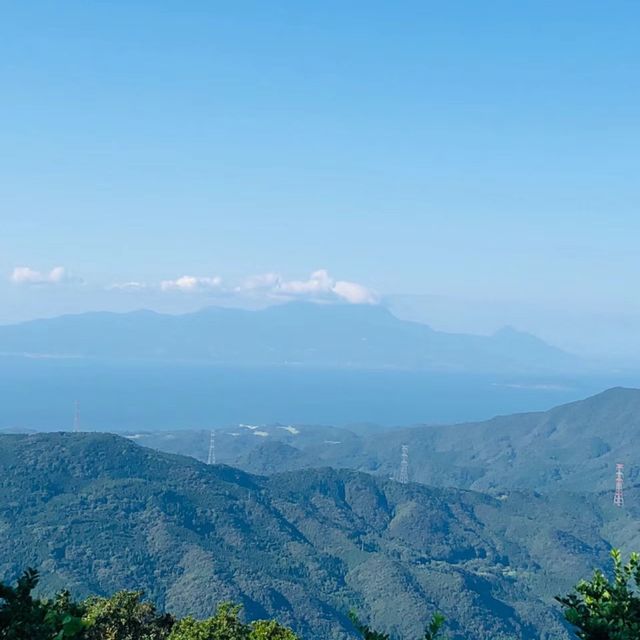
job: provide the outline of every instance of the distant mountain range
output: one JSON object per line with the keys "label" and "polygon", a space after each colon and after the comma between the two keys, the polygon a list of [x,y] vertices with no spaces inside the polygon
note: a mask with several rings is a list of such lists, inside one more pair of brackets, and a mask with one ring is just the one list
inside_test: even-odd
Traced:
{"label": "distant mountain range", "polygon": [[[518,488],[545,492],[563,490],[586,492],[612,491],[616,462],[626,463],[627,482],[640,482],[640,389],[615,388],[584,400],[560,406],[548,411],[502,416],[483,422],[387,430],[359,429],[306,425],[241,426],[233,430],[225,429],[217,431],[218,459],[256,473],[271,473],[326,465],[375,473],[387,478],[397,473],[402,443],[409,445],[411,479],[432,485],[495,491]],[[159,431],[136,434],[136,441],[156,448],[207,459],[208,431]]]}
{"label": "distant mountain range", "polygon": [[107,313],[91,313],[40,320],[0,327],[0,354],[29,355],[36,357],[89,358],[117,360],[151,359],[259,366],[288,365],[323,367],[481,372],[558,372],[575,371],[584,366],[580,359],[551,346],[530,335],[506,328],[490,336],[483,336],[438,332],[422,324],[400,320],[383,307],[364,305],[326,305],[295,302],[256,311],[222,308],[210,308],[194,313],[176,316],[144,311],[123,314]]}
{"label": "distant mountain range", "polygon": [[0,579],[13,580],[27,565],[40,568],[46,593],[69,585],[77,595],[112,592],[124,588],[141,588],[159,605],[180,614],[210,615],[219,601],[230,600],[243,604],[248,617],[271,615],[296,628],[305,639],[344,640],[355,637],[345,615],[354,606],[362,617],[397,637],[416,637],[434,609],[442,611],[450,622],[449,633],[454,640],[561,639],[570,637],[551,596],[565,592],[594,566],[605,565],[610,544],[639,542],[633,513],[614,508],[608,499],[559,493],[549,498],[529,492],[506,491],[494,496],[463,490],[401,484],[354,471],[317,469],[261,477],[224,466],[208,466],[190,458],[156,452],[114,435],[59,434],[0,435]]}

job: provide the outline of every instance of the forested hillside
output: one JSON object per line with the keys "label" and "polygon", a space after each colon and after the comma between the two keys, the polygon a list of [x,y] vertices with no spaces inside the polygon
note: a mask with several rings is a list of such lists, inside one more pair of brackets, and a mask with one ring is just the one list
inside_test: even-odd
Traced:
{"label": "forested hillside", "polygon": [[[409,445],[409,471],[412,480],[430,485],[459,487],[492,492],[508,489],[526,489],[544,492],[571,491],[592,493],[612,491],[616,462],[626,463],[626,480],[629,485],[639,481],[640,469],[633,461],[640,459],[640,389],[614,388],[592,397],[541,412],[501,416],[485,422],[382,430],[339,428],[314,425],[294,425],[246,426],[217,430],[217,452],[220,460],[258,474],[322,466],[355,469],[387,477],[397,474],[402,444]],[[159,432],[132,434],[134,441],[160,449],[206,459],[210,433],[185,431]]]}
{"label": "forested hillside", "polygon": [[349,638],[354,633],[346,615],[352,606],[377,627],[402,636],[417,635],[437,608],[451,621],[453,637],[487,639],[568,637],[552,595],[565,592],[594,565],[604,565],[610,545],[619,543],[608,532],[634,525],[631,519],[599,499],[559,494],[552,498],[524,492],[507,492],[497,497],[468,491],[402,484],[352,471],[320,469],[258,477],[224,466],[207,466],[193,459],[154,452],[115,436],[95,434],[0,435],[0,577],[13,580],[27,565],[42,569],[42,590],[51,592],[68,585],[78,595],[142,588],[163,610],[209,616],[221,600],[240,602],[250,618],[276,617],[306,638]]}

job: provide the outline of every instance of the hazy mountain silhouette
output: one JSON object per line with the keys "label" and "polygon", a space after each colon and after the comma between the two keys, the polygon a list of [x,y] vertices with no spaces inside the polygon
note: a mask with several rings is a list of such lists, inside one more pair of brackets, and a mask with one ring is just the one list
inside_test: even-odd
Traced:
{"label": "hazy mountain silhouette", "polygon": [[234,365],[289,365],[485,372],[559,372],[579,369],[581,360],[530,335],[506,328],[491,336],[481,336],[438,332],[422,324],[399,320],[382,306],[356,305],[326,305],[306,303],[290,303],[256,311],[221,308],[208,308],[195,313],[176,316],[144,311],[123,314],[109,313],[87,313],[0,327],[0,353],[58,357],[125,359],[161,359],[171,361],[200,361]]}

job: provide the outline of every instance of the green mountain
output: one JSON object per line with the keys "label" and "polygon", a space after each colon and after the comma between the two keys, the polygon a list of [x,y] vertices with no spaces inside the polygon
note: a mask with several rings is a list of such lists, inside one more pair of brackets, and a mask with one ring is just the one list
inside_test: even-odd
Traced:
{"label": "green mountain", "polygon": [[[377,468],[382,472],[390,472],[397,467],[401,443],[410,444],[412,479],[429,484],[456,486],[484,491],[505,488],[523,488],[546,492],[565,490],[585,492],[612,491],[616,462],[626,463],[628,484],[639,481],[639,468],[631,463],[640,458],[640,389],[614,388],[584,400],[557,407],[548,411],[497,417],[485,422],[449,426],[423,427],[389,432],[362,440],[361,461],[347,466],[358,468]],[[340,466],[344,464],[339,451],[332,449],[333,459],[326,462]]]}
{"label": "green mountain", "polygon": [[219,600],[242,602],[248,617],[275,617],[299,631],[307,640],[353,638],[345,613],[354,606],[365,619],[399,637],[415,636],[436,608],[451,621],[451,634],[455,639],[558,638],[569,637],[551,596],[565,592],[594,566],[604,566],[610,544],[620,544],[615,535],[635,529],[633,515],[595,497],[560,494],[550,497],[515,491],[492,496],[470,491],[399,483],[350,470],[314,469],[260,477],[225,466],[208,466],[190,458],[156,452],[110,434],[0,435],[0,579],[10,581],[27,565],[42,570],[44,591],[70,584],[76,595],[142,587],[157,604],[178,613],[211,614]]}
{"label": "green mountain", "polygon": [[[614,388],[584,400],[560,406],[548,411],[502,416],[483,422],[449,425],[421,426],[403,429],[360,431],[313,425],[289,425],[245,426],[217,432],[218,460],[260,474],[322,466],[354,469],[392,478],[398,471],[402,444],[409,444],[409,470],[412,481],[437,486],[447,486],[493,492],[505,489],[524,489],[545,492],[565,491],[600,492],[613,490],[616,462],[626,463],[626,480],[630,485],[640,481],[640,468],[632,463],[640,457],[640,389]],[[209,431],[174,431],[130,434],[137,442],[159,449],[207,459]]]}

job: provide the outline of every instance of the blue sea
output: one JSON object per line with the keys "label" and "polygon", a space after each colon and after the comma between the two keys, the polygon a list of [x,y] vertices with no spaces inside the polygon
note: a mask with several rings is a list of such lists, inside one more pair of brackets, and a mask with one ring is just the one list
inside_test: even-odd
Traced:
{"label": "blue sea", "polygon": [[421,423],[446,423],[485,419],[500,414],[547,409],[559,404],[583,398],[613,386],[640,386],[640,375],[629,374],[576,377],[531,377],[395,371],[320,370],[288,367],[274,368],[239,368],[190,364],[128,363],[1,357],[0,362],[0,429],[15,428],[68,430],[73,427],[74,401],[80,402],[81,426],[86,430],[175,429],[220,427],[240,423],[263,424],[267,423],[328,424],[342,426],[358,423],[373,423],[384,426],[400,426]]}

